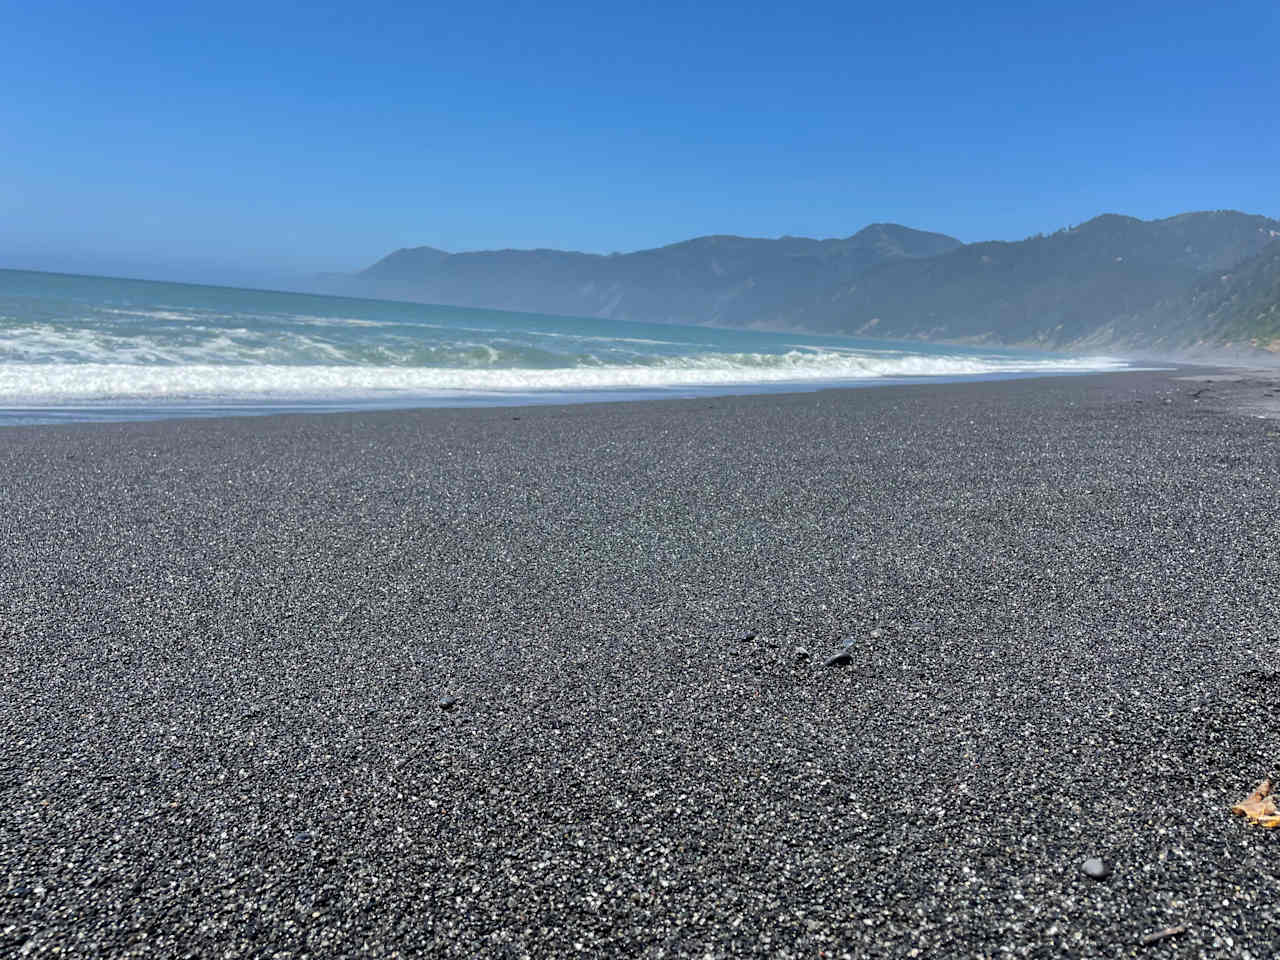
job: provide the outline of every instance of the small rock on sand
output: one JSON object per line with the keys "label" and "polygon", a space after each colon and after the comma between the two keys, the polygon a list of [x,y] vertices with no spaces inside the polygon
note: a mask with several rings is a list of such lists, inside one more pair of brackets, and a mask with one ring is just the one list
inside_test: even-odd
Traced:
{"label": "small rock on sand", "polygon": [[1090,878],[1096,880],[1103,880],[1110,876],[1113,872],[1113,867],[1109,862],[1101,858],[1095,857],[1090,857],[1083,861],[1080,868],[1083,873]]}

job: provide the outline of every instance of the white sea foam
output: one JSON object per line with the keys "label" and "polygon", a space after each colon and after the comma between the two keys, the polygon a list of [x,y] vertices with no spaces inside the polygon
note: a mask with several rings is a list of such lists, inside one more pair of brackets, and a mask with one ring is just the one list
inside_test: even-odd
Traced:
{"label": "white sea foam", "polygon": [[[296,315],[287,315],[288,322],[303,325],[329,327],[359,327],[370,328],[404,326],[405,322],[383,321],[345,317],[331,317]],[[413,326],[423,326],[430,327],[439,325],[414,323]],[[263,319],[260,315],[254,319]]]}
{"label": "white sea foam", "polygon": [[163,320],[173,322],[185,323],[194,320],[207,318],[208,314],[200,311],[177,311],[179,310],[113,308],[98,306],[94,308],[94,313],[122,316]]}
{"label": "white sea foam", "polygon": [[110,362],[124,365],[166,363],[180,363],[187,359],[187,351],[170,343],[162,343],[145,336],[122,337],[98,330],[73,327],[40,326],[36,327],[17,327],[0,330],[0,357],[5,363],[60,363]]}
{"label": "white sea foam", "polygon": [[10,363],[79,365],[126,366],[135,365],[242,364],[303,362],[324,363],[351,362],[342,350],[327,341],[296,332],[272,336],[247,328],[210,327],[192,324],[183,328],[180,336],[158,332],[123,335],[98,328],[47,325],[0,329],[0,375]]}
{"label": "white sea foam", "polygon": [[[308,326],[377,328],[404,325],[404,322],[386,321],[344,316],[316,316],[303,314],[242,311],[225,313],[213,310],[192,310],[141,308],[126,308],[95,306],[92,312],[96,314],[165,321],[170,323],[187,324],[194,321],[204,323],[226,320],[241,323],[274,322]],[[431,324],[418,324],[412,325],[435,326]]]}
{"label": "white sea foam", "polygon": [[351,400],[541,392],[617,391],[760,384],[854,381],[910,377],[952,377],[1000,374],[1084,372],[1125,368],[1124,361],[1106,357],[1031,359],[997,356],[944,356],[904,355],[891,358],[831,351],[815,354],[794,351],[785,355],[745,354],[674,358],[650,365],[605,365],[547,369],[449,368],[341,365],[272,365],[81,363],[0,363],[0,404],[12,406],[109,401],[219,400],[270,401]]}
{"label": "white sea foam", "polygon": [[530,329],[529,334],[534,336],[561,339],[571,339],[576,341],[622,343],[667,346],[688,346],[693,345],[685,341],[615,336],[587,335],[576,333],[565,333],[534,329]]}

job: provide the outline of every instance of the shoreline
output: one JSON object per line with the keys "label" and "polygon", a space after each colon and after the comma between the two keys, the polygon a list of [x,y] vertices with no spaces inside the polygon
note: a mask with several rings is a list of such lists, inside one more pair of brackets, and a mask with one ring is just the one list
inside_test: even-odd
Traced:
{"label": "shoreline", "polygon": [[1108,371],[1026,372],[972,376],[944,376],[872,379],[860,382],[828,381],[694,387],[627,391],[614,390],[532,393],[493,398],[436,398],[408,404],[398,400],[360,404],[336,403],[261,406],[247,402],[242,405],[206,407],[196,403],[180,407],[0,407],[0,429],[133,424],[175,421],[203,421],[380,414],[411,414],[438,411],[498,411],[537,408],[566,408],[634,404],[660,404],[757,397],[785,397],[831,392],[889,389],[923,389],[1015,381],[1120,376],[1143,374],[1167,374],[1172,381],[1199,384],[1202,389],[1187,387],[1197,404],[1202,396],[1216,411],[1280,419],[1280,368],[1235,365],[1170,362],[1167,366]]}
{"label": "shoreline", "polygon": [[[1182,955],[1274,953],[1280,926],[1267,886],[1280,834],[1249,827],[1228,810],[1274,768],[1275,643],[1280,637],[1280,431],[1276,383],[1231,369],[1196,368],[681,400],[40,426],[0,431],[6,534],[0,571],[0,766],[11,825],[0,832],[4,951],[46,955],[553,955],[731,956],[1139,955],[1143,935],[1186,924],[1162,949]],[[1106,881],[1085,878],[1079,864],[1097,855],[1116,866]],[[823,666],[850,636],[850,664]]]}
{"label": "shoreline", "polygon": [[286,401],[234,400],[211,404],[195,400],[178,404],[105,404],[0,406],[0,428],[89,423],[121,423],[181,419],[212,419],[274,416],[412,412],[425,410],[511,408],[711,399],[719,397],[764,396],[811,393],[832,390],[856,390],[903,386],[930,386],[1066,376],[1088,376],[1116,372],[1146,372],[1170,369],[1141,367],[1127,370],[1033,371],[963,375],[872,377],[861,380],[831,379],[713,384],[685,384],[666,387],[490,392],[475,392],[378,400],[366,399],[325,399]]}

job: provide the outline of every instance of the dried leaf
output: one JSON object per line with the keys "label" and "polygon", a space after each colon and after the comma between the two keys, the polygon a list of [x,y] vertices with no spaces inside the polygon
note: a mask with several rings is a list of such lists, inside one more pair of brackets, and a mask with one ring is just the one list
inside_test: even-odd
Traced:
{"label": "dried leaf", "polygon": [[1264,780],[1249,796],[1232,808],[1233,813],[1244,816],[1252,822],[1267,828],[1280,827],[1280,810],[1276,805],[1275,798],[1271,795],[1272,787],[1270,778]]}

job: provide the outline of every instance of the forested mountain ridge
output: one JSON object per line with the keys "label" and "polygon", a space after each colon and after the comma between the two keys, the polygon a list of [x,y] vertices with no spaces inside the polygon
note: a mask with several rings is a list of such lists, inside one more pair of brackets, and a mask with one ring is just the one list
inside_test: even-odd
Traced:
{"label": "forested mountain ridge", "polygon": [[1198,339],[1185,326],[1190,294],[1208,274],[1219,274],[1258,252],[1280,234],[1280,223],[1264,217],[1220,212],[1189,214],[1152,222],[1108,214],[1056,233],[1015,242],[976,242],[932,258],[884,265],[867,270],[853,285],[833,285],[829,302],[812,304],[797,316],[800,323],[831,331],[872,332],[882,336],[1067,347],[1078,344],[1106,342],[1142,344],[1155,338],[1165,322],[1184,332],[1183,342]]}
{"label": "forested mountain ridge", "polygon": [[1203,322],[1196,325],[1210,330],[1207,341],[1242,343],[1261,348],[1280,349],[1280,238],[1271,242],[1260,254],[1234,267],[1228,275],[1203,281],[1193,293],[1191,300],[1192,319]]}
{"label": "forested mountain ridge", "polygon": [[950,236],[877,223],[845,239],[703,237],[652,250],[606,255],[547,250],[509,250],[451,254],[427,247],[398,250],[361,273],[341,280],[334,292],[460,305],[631,320],[803,329],[897,338],[1021,344],[1066,348],[1109,344],[1168,348],[1212,344],[1265,347],[1280,339],[1276,323],[1280,221],[1233,211],[1213,211],[1148,221],[1108,213],[1074,227],[1017,241],[962,244]]}
{"label": "forested mountain ridge", "polygon": [[448,304],[627,320],[734,325],[791,326],[794,309],[810,300],[831,277],[851,277],[873,265],[899,259],[934,255],[961,246],[954,238],[888,224],[875,224],[848,238],[825,240],[791,237],[774,239],[710,236],[634,253],[605,255],[549,250],[505,250],[449,254],[427,247],[398,250],[355,277],[343,292]]}

